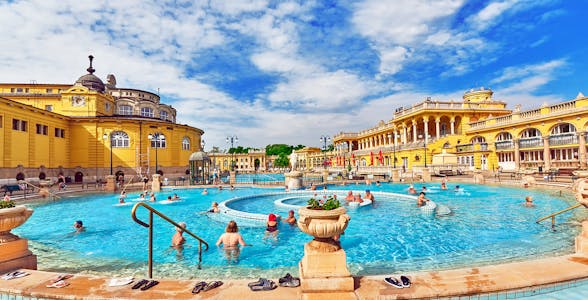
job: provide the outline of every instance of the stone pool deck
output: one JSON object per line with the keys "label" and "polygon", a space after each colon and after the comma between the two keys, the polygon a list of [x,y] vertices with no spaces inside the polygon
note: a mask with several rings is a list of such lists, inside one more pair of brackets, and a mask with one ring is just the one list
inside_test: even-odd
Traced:
{"label": "stone pool deck", "polygon": [[[411,288],[398,289],[384,283],[383,278],[388,275],[355,277],[355,294],[358,299],[421,299],[482,294],[532,287],[578,279],[588,278],[588,256],[576,254],[563,256],[503,264],[443,271],[429,271],[405,274],[414,282]],[[110,278],[84,275],[76,275],[68,281],[71,285],[60,289],[46,287],[47,282],[58,274],[49,272],[26,270],[32,275],[7,281],[0,280],[0,298],[4,295],[18,295],[39,298],[78,299],[249,299],[261,300],[292,299],[301,299],[300,289],[279,287],[271,291],[251,292],[246,283],[256,280],[227,280],[221,287],[195,295],[191,294],[192,287],[199,280],[159,280],[160,284],[146,291],[132,290],[130,285],[119,287],[108,287]],[[322,295],[316,299],[339,299],[335,296],[328,297]],[[392,274],[398,278],[400,274]]]}

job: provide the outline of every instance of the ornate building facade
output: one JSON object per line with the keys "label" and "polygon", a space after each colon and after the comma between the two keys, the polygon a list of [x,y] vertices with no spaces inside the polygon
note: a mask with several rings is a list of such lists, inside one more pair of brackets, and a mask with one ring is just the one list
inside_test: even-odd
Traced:
{"label": "ornate building facade", "polygon": [[456,154],[460,166],[469,169],[492,170],[520,170],[525,169],[538,170],[587,168],[586,147],[586,130],[588,126],[588,99],[581,94],[575,99],[553,105],[546,105],[526,111],[521,111],[519,106],[512,110],[506,108],[506,103],[492,98],[493,90],[481,88],[468,91],[464,94],[462,101],[438,101],[428,98],[424,101],[411,106],[395,109],[392,120],[381,122],[376,126],[359,132],[342,132],[334,136],[335,151],[329,152],[329,158],[334,166],[343,167],[350,165],[355,168],[367,167],[384,169],[432,166],[433,156],[443,152]]}
{"label": "ornate building facade", "polygon": [[77,182],[98,180],[109,174],[148,175],[158,172],[167,176],[185,175],[189,167],[188,160],[192,152],[201,150],[201,137],[204,132],[198,128],[176,123],[176,111],[172,106],[160,103],[159,95],[137,89],[117,88],[115,76],[108,75],[107,85],[95,75],[91,55],[88,73],[79,78],[74,84],[0,83],[0,172],[0,178],[23,178],[52,177],[62,174]]}

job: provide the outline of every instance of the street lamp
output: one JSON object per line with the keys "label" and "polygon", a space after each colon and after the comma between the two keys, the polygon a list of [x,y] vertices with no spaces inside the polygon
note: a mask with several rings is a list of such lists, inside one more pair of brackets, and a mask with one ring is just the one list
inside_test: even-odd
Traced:
{"label": "street lamp", "polygon": [[[231,144],[231,148],[234,148],[234,144],[238,143],[238,137],[235,135],[231,136],[226,137],[226,142]],[[235,151],[233,150],[231,157],[231,170],[233,171],[235,167],[234,154]]]}
{"label": "street lamp", "polygon": [[427,138],[429,137],[428,133],[427,135],[420,135],[417,137],[422,138],[423,138],[424,146],[424,163],[425,169],[427,166],[427,146],[426,141],[427,143]]}
{"label": "street lamp", "polygon": [[324,159],[323,163],[325,169],[326,167],[326,158],[327,142],[331,141],[330,140],[330,136],[326,135],[325,136],[321,136],[319,140],[322,142],[323,142]]}
{"label": "street lamp", "polygon": [[[119,132],[115,132],[113,133],[104,133],[103,135],[103,139],[105,140],[110,139],[109,143],[110,147],[110,175],[113,175],[113,140],[118,141],[116,140],[121,140],[123,139],[123,135]],[[117,144],[118,148],[119,147],[121,146]]]}
{"label": "street lamp", "polygon": [[152,143],[152,148],[154,147],[156,150],[156,166],[155,173],[158,174],[158,148],[160,148],[165,142],[165,137],[163,134],[159,133],[155,132],[157,133],[150,134],[149,133],[148,138]]}
{"label": "street lamp", "polygon": [[[393,144],[393,168],[396,169],[396,160],[395,151],[395,147],[396,137],[395,139],[394,137]],[[388,134],[388,139],[391,140],[393,136],[394,135],[389,133]],[[395,134],[394,136],[395,137]]]}
{"label": "street lamp", "polygon": [[203,151],[204,153],[205,142],[203,139],[201,142],[201,151]]}
{"label": "street lamp", "polygon": [[105,141],[110,138],[110,175],[113,175],[113,159],[112,142],[112,138],[110,134],[108,133],[104,133],[103,136],[103,138]]}

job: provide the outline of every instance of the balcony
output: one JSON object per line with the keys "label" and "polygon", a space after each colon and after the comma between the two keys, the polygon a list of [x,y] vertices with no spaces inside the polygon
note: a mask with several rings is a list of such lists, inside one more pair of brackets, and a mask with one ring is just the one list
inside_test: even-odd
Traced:
{"label": "balcony", "polygon": [[460,145],[457,145],[456,148],[456,152],[472,152],[474,149],[474,145],[472,144],[464,144]]}
{"label": "balcony", "polygon": [[514,144],[512,140],[508,140],[506,141],[501,141],[495,142],[495,146],[496,150],[510,150],[514,149]]}
{"label": "balcony", "polygon": [[529,148],[543,147],[543,139],[540,137],[533,137],[531,138],[521,138],[519,141],[519,147],[520,149]]}
{"label": "balcony", "polygon": [[578,136],[574,133],[567,133],[565,134],[553,135],[549,137],[549,145],[552,146],[565,145],[578,144]]}

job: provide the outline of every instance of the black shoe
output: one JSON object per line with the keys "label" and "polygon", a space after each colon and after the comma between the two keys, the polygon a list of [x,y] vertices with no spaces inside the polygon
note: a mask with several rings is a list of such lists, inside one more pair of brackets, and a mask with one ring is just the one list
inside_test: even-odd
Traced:
{"label": "black shoe", "polygon": [[267,279],[263,278],[259,278],[259,280],[257,281],[248,283],[249,288],[250,287],[260,285],[262,285],[264,281],[265,280]]}
{"label": "black shoe", "polygon": [[280,278],[279,279],[279,283],[283,283],[286,282],[291,281],[292,277],[290,273],[287,273],[284,277]]}
{"label": "black shoe", "polygon": [[411,286],[411,282],[409,278],[403,275],[400,278],[401,281],[404,288],[407,288]]}
{"label": "black shoe", "polygon": [[403,284],[401,283],[396,279],[392,277],[388,277],[384,279],[386,283],[400,289],[403,288]]}

